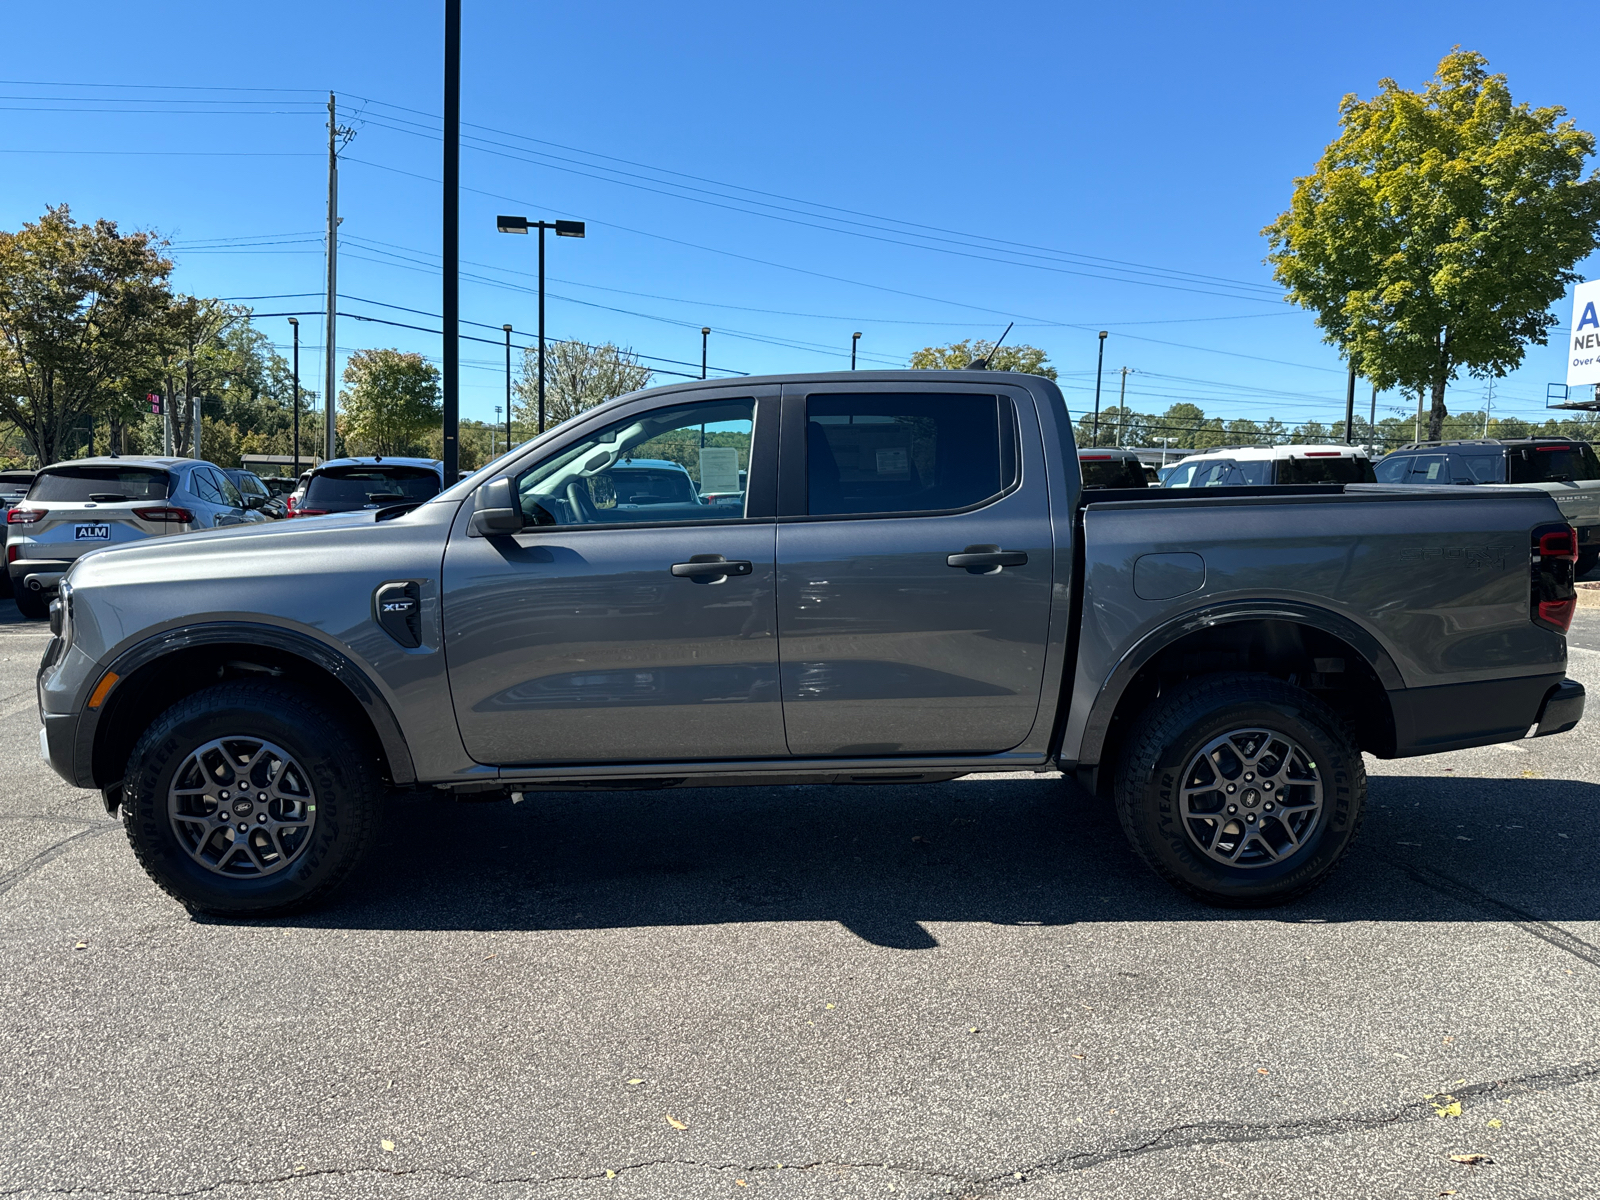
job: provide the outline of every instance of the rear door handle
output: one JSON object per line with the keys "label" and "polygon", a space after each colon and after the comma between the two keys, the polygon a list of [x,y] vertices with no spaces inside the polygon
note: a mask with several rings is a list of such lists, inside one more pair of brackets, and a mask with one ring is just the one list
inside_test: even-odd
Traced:
{"label": "rear door handle", "polygon": [[674,577],[689,578],[697,582],[713,582],[731,575],[744,576],[752,573],[753,567],[750,561],[726,560],[720,555],[693,555],[688,562],[672,564],[670,572]]}
{"label": "rear door handle", "polygon": [[1003,567],[1025,565],[1028,561],[1027,553],[1018,551],[1003,551],[996,545],[969,545],[963,552],[948,555],[946,561],[949,567],[966,569],[973,573],[983,573]]}

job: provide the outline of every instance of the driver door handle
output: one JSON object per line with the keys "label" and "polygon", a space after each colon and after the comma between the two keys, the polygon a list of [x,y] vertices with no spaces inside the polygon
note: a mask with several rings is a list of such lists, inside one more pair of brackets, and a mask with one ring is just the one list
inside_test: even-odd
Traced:
{"label": "driver door handle", "polygon": [[1026,552],[1001,550],[997,545],[970,545],[961,553],[948,554],[946,561],[950,568],[964,568],[978,573],[1002,567],[1027,565],[1028,557]]}
{"label": "driver door handle", "polygon": [[731,575],[744,576],[752,573],[753,567],[750,561],[726,560],[722,555],[694,555],[688,562],[673,564],[670,569],[671,576],[682,578],[689,578],[696,581],[706,581],[719,580]]}

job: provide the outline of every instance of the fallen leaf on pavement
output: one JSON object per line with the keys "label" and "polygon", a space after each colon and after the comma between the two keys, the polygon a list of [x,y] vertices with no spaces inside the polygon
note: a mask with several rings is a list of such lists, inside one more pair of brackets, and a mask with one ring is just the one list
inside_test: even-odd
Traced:
{"label": "fallen leaf on pavement", "polygon": [[497,954],[489,954],[484,957],[484,962],[489,960],[497,957]]}
{"label": "fallen leaf on pavement", "polygon": [[1454,1155],[1450,1156],[1451,1161],[1471,1166],[1492,1165],[1494,1161],[1489,1155],[1478,1153],[1468,1153],[1470,1154]]}
{"label": "fallen leaf on pavement", "polygon": [[1459,1118],[1463,1112],[1461,1102],[1453,1097],[1446,1096],[1441,1098],[1445,1102],[1432,1104],[1437,1116],[1443,1118]]}
{"label": "fallen leaf on pavement", "polygon": [[382,1139],[380,1142],[381,1149],[385,1152],[394,1152],[395,1148],[394,1142],[388,1139]]}
{"label": "fallen leaf on pavement", "polygon": [[1262,1075],[1266,1075],[1270,1074],[1269,1069],[1265,1068],[1258,1068],[1256,1073]]}
{"label": "fallen leaf on pavement", "polygon": [[645,1080],[641,1078],[630,1078],[627,1082],[628,1085],[633,1086],[639,1085],[645,1082]]}
{"label": "fallen leaf on pavement", "polygon": [[736,1186],[741,1187],[749,1187],[748,1183],[742,1179],[735,1179]]}
{"label": "fallen leaf on pavement", "polygon": [[1503,1125],[1503,1121],[1497,1117],[1486,1121],[1487,1127],[1494,1129],[1500,1129]]}
{"label": "fallen leaf on pavement", "polygon": [[87,943],[84,941],[78,941],[73,948],[77,950],[87,949]]}
{"label": "fallen leaf on pavement", "polygon": [[616,1176],[616,1171],[609,1169],[605,1169],[605,1179],[614,1179]]}
{"label": "fallen leaf on pavement", "polygon": [[681,1121],[669,1113],[664,1115],[666,1120],[673,1128],[681,1131],[689,1129],[689,1125],[685,1122]]}

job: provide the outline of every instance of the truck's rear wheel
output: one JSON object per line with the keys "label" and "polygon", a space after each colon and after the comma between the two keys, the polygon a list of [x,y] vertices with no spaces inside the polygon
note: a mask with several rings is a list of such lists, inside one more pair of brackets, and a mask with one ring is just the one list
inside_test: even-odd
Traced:
{"label": "truck's rear wheel", "polygon": [[127,766],[122,799],[125,828],[137,858],[157,884],[196,913],[257,917],[283,914],[319,902],[350,873],[365,848],[374,822],[379,786],[375,765],[361,738],[339,716],[296,689],[262,683],[226,683],[189,696],[162,714],[137,742]]}
{"label": "truck's rear wheel", "polygon": [[1125,744],[1115,783],[1117,813],[1135,850],[1156,872],[1183,891],[1210,903],[1239,907],[1279,904],[1304,894],[1325,880],[1348,848],[1360,825],[1366,790],[1363,760],[1346,721],[1306,691],[1270,677],[1235,674],[1207,677],[1178,686],[1143,713]]}

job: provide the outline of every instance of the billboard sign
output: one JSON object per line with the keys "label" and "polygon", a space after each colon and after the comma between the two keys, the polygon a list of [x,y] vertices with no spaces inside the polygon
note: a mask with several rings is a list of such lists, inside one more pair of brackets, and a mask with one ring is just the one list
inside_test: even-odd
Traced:
{"label": "billboard sign", "polygon": [[1580,284],[1575,287],[1569,338],[1569,353],[1566,383],[1570,387],[1600,384],[1600,280]]}

